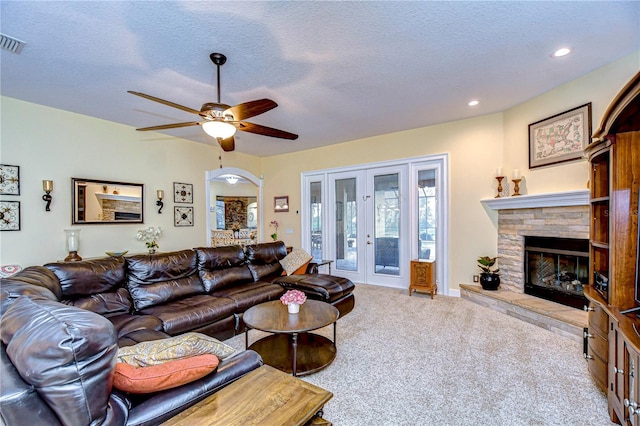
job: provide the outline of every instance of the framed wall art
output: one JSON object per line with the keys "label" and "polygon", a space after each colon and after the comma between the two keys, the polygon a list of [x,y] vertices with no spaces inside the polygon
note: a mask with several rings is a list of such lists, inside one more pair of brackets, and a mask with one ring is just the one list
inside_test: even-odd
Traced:
{"label": "framed wall art", "polygon": [[274,211],[277,212],[289,212],[288,196],[276,196],[278,197],[274,197]]}
{"label": "framed wall art", "polygon": [[20,231],[20,201],[0,201],[0,231]]}
{"label": "framed wall art", "polygon": [[193,206],[174,206],[174,227],[194,226],[193,213]]}
{"label": "framed wall art", "polygon": [[193,203],[193,184],[174,182],[174,203],[184,203],[188,204]]}
{"label": "framed wall art", "polygon": [[19,167],[19,166],[8,165],[0,164],[0,195],[20,195]]}
{"label": "framed wall art", "polygon": [[591,137],[591,103],[586,104],[536,122],[529,125],[529,169],[571,161],[583,159],[583,151]]}

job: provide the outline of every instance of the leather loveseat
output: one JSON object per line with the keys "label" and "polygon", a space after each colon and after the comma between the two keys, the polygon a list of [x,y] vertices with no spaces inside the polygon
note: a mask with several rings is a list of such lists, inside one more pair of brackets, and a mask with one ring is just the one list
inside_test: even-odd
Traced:
{"label": "leather loveseat", "polygon": [[[14,276],[2,280],[0,291],[1,338],[0,359],[0,416],[6,425],[62,424],[123,425],[159,424],[261,365],[262,359],[254,351],[244,351],[220,362],[216,372],[182,386],[150,394],[136,395],[120,392],[111,386],[118,348],[146,341],[166,338],[188,332],[199,332],[222,340],[245,331],[242,315],[250,306],[278,298],[289,288],[300,288],[310,299],[323,300],[336,306],[344,317],[354,306],[353,283],[343,278],[315,273],[283,277],[280,262],[287,254],[284,244],[277,242],[252,245],[189,249],[167,253],[106,258],[76,262],[59,262],[29,267]],[[306,272],[317,272],[317,267],[310,263]]]}

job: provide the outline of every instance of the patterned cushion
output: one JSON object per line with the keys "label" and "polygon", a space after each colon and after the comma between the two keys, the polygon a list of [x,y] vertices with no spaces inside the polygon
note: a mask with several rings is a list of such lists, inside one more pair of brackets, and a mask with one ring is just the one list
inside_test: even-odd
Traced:
{"label": "patterned cushion", "polygon": [[303,249],[293,249],[287,256],[280,261],[280,263],[285,271],[286,271],[287,275],[291,275],[304,265],[305,263],[309,263],[312,258],[312,256]]}
{"label": "patterned cushion", "polygon": [[124,363],[117,363],[115,369],[113,385],[117,388],[124,391],[138,394],[155,392],[177,387],[201,378],[216,370],[220,360],[214,355],[210,354],[206,354],[187,358],[170,361],[157,365],[146,367],[137,367]]}
{"label": "patterned cushion", "polygon": [[187,358],[199,355],[208,354],[216,355],[221,360],[227,358],[235,353],[235,349],[223,343],[216,339],[200,333],[191,332],[165,339],[142,342],[136,344],[132,346],[123,347],[118,349],[117,362],[126,363],[136,367],[146,367],[161,364],[173,360]]}

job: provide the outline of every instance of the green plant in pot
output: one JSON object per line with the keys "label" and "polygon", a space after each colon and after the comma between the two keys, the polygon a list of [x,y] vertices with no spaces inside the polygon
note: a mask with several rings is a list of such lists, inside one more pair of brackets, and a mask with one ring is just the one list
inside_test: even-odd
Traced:
{"label": "green plant in pot", "polygon": [[497,257],[482,256],[477,259],[478,265],[482,271],[480,275],[480,281],[481,285],[484,290],[497,290],[500,284],[499,269],[492,270],[492,267],[496,264]]}

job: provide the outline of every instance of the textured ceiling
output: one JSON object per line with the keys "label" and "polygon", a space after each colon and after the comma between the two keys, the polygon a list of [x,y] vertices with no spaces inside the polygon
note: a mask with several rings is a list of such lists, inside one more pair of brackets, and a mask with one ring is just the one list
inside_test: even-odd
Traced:
{"label": "textured ceiling", "polygon": [[[502,111],[640,49],[640,1],[617,2],[509,2],[338,2],[318,1],[296,2],[94,1],[0,1],[1,32],[27,42],[20,54],[1,51],[1,95],[138,127],[194,120],[188,113],[130,95],[127,90],[139,91],[197,109],[205,102],[216,102],[215,69],[208,56],[212,52],[223,52],[229,59],[221,69],[222,102],[231,105],[265,97],[275,100],[280,107],[248,120],[301,135],[295,142],[241,132],[237,133],[236,150],[260,156],[284,153]],[[214,145],[213,140],[198,127],[174,129],[166,134]],[[570,56],[553,60],[550,53],[562,45],[574,48]],[[167,143],[167,135],[139,132],[140,139]],[[466,102],[479,98],[480,105],[471,109]]]}

